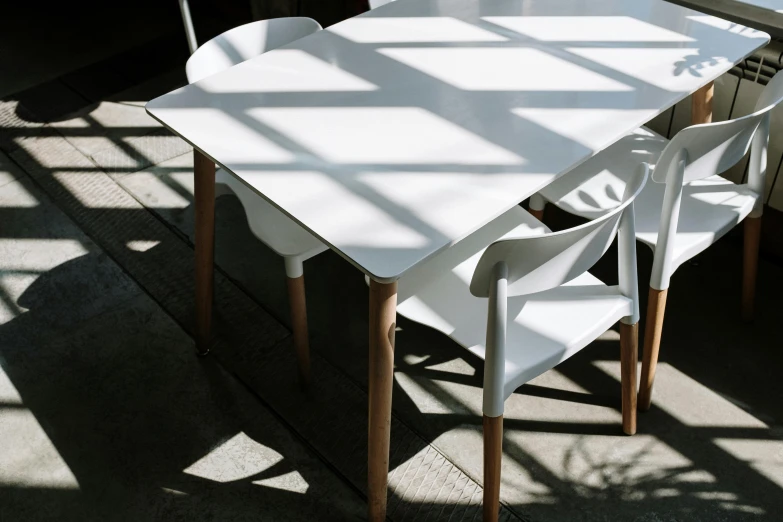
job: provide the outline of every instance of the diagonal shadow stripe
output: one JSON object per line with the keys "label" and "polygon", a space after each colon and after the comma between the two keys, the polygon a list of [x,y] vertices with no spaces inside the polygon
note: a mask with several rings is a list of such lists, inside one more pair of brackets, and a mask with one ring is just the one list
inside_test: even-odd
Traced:
{"label": "diagonal shadow stripe", "polygon": [[[367,394],[318,354],[313,352],[314,382],[312,392],[305,396],[298,391],[295,379],[295,364],[290,334],[242,290],[218,271],[215,280],[216,347],[214,353],[220,362],[237,376],[318,454],[360,492],[365,492],[367,471]],[[13,156],[43,190],[153,298],[189,334],[193,334],[193,247],[153,215],[104,172],[89,167],[92,163],[63,138],[58,145],[58,163],[82,165],[89,174],[65,187],[49,168],[42,166],[28,150]],[[421,520],[456,521],[481,520],[482,488],[442,454],[398,419],[393,416],[390,458],[389,504],[388,518],[395,521]],[[127,249],[127,241],[140,237],[157,237],[161,243],[143,253]],[[502,506],[500,521],[521,520],[514,513]],[[81,202],[101,200],[105,208],[89,208]]]}

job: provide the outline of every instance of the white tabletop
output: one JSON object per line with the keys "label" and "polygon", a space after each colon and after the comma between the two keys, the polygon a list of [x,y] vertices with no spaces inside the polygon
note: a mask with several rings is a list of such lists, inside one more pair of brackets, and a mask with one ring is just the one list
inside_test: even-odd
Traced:
{"label": "white tabletop", "polygon": [[768,35],[659,0],[399,0],[151,101],[146,107],[150,114],[258,192],[370,276],[383,283],[396,280],[411,267],[481,227],[556,178],[712,80],[768,41]]}

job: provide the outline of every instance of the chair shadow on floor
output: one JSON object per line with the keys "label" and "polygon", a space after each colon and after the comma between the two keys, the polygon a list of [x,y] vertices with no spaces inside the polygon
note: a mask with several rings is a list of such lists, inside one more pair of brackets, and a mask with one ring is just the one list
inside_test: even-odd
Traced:
{"label": "chair shadow on floor", "polygon": [[[0,327],[0,369],[19,398],[0,405],[0,431],[10,437],[10,468],[0,472],[0,498],[0,519],[9,521],[62,520],[361,520],[364,510],[362,499],[345,487],[334,488],[335,476],[299,444],[291,444],[289,431],[246,388],[212,360],[196,357],[192,340],[147,296],[141,292],[104,253],[93,251],[61,264],[39,276],[16,301],[24,312]],[[27,446],[24,440],[50,440],[51,450],[36,458],[27,453],[40,450],[40,445]]]}
{"label": "chair shadow on floor", "polygon": [[[698,520],[773,520],[781,508],[783,483],[773,457],[783,444],[774,392],[782,387],[769,365],[780,368],[773,317],[781,313],[779,296],[783,289],[780,267],[762,262],[762,272],[767,272],[768,286],[759,292],[757,325],[743,325],[739,316],[740,280],[728,281],[718,290],[710,287],[720,274],[738,274],[742,251],[729,236],[696,263],[682,268],[677,276],[682,292],[673,302],[661,357],[668,376],[689,395],[673,403],[667,399],[639,417],[639,433],[633,437],[623,437],[620,424],[619,335],[613,331],[548,374],[518,389],[508,404],[517,403],[512,416],[504,418],[504,475],[517,477],[503,484],[503,500],[517,513],[532,520],[629,520],[651,512],[662,518]],[[396,339],[394,405],[395,415],[451,459],[474,479],[481,483],[481,390],[484,363],[440,333],[399,317]],[[366,388],[366,286],[360,275],[337,256],[327,253],[310,266],[312,347]],[[616,271],[616,251],[614,246],[592,272],[610,284]],[[640,246],[640,282],[649,280],[652,254]],[[745,375],[728,375],[727,367],[741,365]],[[705,409],[702,419],[688,420],[688,413]]]}

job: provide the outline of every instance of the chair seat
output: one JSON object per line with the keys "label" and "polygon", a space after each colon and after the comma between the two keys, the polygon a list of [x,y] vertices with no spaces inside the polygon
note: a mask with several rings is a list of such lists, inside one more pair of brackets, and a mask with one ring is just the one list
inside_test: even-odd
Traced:
{"label": "chair seat", "polygon": [[[568,212],[589,219],[598,217],[620,204],[626,182],[640,162],[656,163],[668,140],[643,126],[541,190],[540,194],[548,201]],[[689,182],[684,185],[677,232],[674,242],[673,269],[701,252],[745,218],[751,211],[759,196],[746,185],[738,185],[720,176],[715,175],[699,180]],[[665,184],[649,182],[634,203],[637,239],[654,249],[657,243]]]}
{"label": "chair seat", "polygon": [[[618,287],[607,286],[586,271],[565,285],[548,291],[508,299],[508,321],[504,386],[506,397],[510,396],[516,388],[575,354],[620,319],[632,313],[633,301],[620,293]],[[488,299],[474,297],[470,291],[470,282],[481,255],[490,244],[501,238],[541,235],[551,231],[520,207],[515,207],[504,215],[403,277],[398,284],[398,314],[441,331],[478,356],[484,359],[488,308]]]}
{"label": "chair seat", "polygon": [[303,261],[326,250],[327,246],[243,183],[222,169],[217,169],[216,174],[216,196],[227,194],[226,187],[238,197],[244,208],[250,229],[257,238],[281,256],[286,257],[296,257]]}

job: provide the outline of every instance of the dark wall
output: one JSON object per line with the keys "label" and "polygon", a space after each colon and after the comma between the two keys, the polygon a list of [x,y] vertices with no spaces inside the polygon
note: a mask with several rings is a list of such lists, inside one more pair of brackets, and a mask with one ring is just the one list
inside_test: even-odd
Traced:
{"label": "dark wall", "polygon": [[[316,19],[324,28],[368,10],[368,0],[188,0],[199,42],[203,42],[233,27],[255,20],[294,16],[304,16]],[[172,5],[177,3],[171,0]]]}

